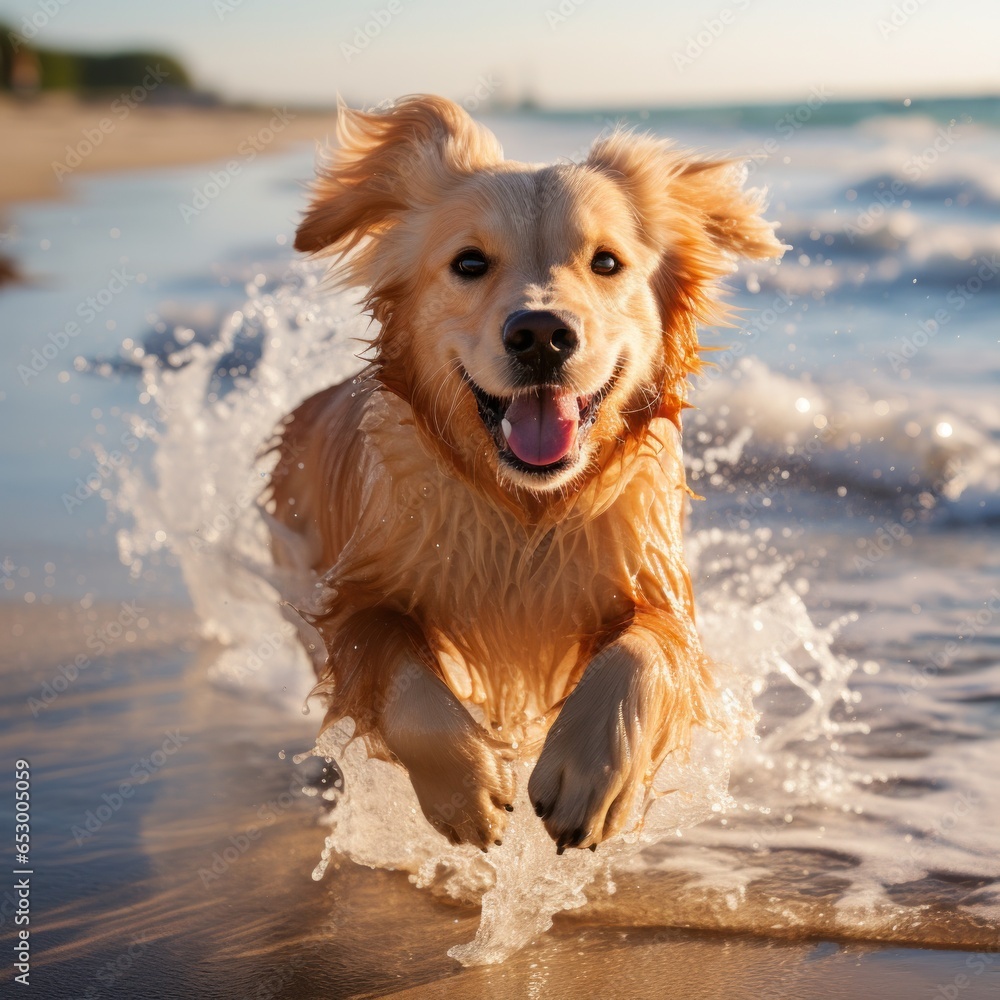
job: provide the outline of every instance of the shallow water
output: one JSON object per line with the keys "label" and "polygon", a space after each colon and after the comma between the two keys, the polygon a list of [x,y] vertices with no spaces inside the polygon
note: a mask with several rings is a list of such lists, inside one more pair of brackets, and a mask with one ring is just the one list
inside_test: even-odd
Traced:
{"label": "shallow water", "polygon": [[[996,949],[1000,919],[1000,798],[994,762],[1000,725],[1000,547],[997,543],[1000,419],[993,255],[1000,251],[1000,197],[993,168],[1000,141],[993,127],[960,121],[955,142],[913,178],[913,166],[949,121],[885,115],[852,130],[823,124],[818,120],[782,143],[781,155],[753,172],[772,187],[772,213],[795,248],[781,265],[742,271],[734,281],[747,328],[709,333],[706,342],[743,345],[742,353],[718,352],[687,417],[686,442],[692,486],[706,498],[693,504],[689,544],[703,635],[735,700],[751,698],[760,718],[754,736],[734,748],[706,743],[690,764],[663,776],[659,811],[631,841],[558,857],[528,808],[518,809],[516,834],[491,855],[448,847],[423,823],[401,774],[334,748],[347,791],[328,812],[316,797],[296,796],[296,822],[324,815],[334,878],[362,896],[388,883],[356,881],[345,858],[410,871],[418,890],[391,876],[400,907],[440,907],[439,896],[459,902],[456,930],[439,948],[470,964],[506,959],[548,927],[561,943],[567,917],[591,924],[969,949]],[[286,755],[308,750],[319,714],[298,718],[310,673],[275,605],[264,527],[252,501],[268,469],[255,458],[277,420],[301,399],[356,369],[354,338],[366,332],[348,297],[322,293],[314,266],[290,265],[286,238],[301,195],[288,180],[308,175],[306,152],[267,160],[193,232],[180,229],[170,210],[198,172],[87,182],[80,206],[26,210],[21,217],[21,259],[60,278],[56,293],[21,288],[0,301],[3,320],[36,331],[15,351],[8,344],[6,400],[31,417],[34,436],[8,441],[13,506],[23,528],[6,538],[8,596],[40,605],[70,598],[86,608],[116,593],[191,600],[201,637],[217,643],[193,662],[223,697],[269,709],[237,712],[235,743],[274,762],[260,737],[261,725],[297,734]],[[14,373],[46,329],[56,329],[114,264],[146,274],[69,350],[24,386]],[[580,150],[601,122],[507,118],[494,123],[511,156],[541,160]],[[755,150],[772,130],[685,128],[680,139],[706,148]],[[323,841],[291,834],[306,876],[322,861]],[[126,449],[129,462],[89,480],[97,462]],[[114,535],[131,582],[103,560]],[[45,235],[66,210],[78,213],[58,242]],[[322,921],[295,925],[322,940]],[[66,505],[79,474],[85,498]],[[41,327],[24,319],[41,308]]]}
{"label": "shallow water", "polygon": [[[763,936],[723,935],[677,930],[648,908],[655,896],[678,888],[651,875],[619,875],[615,897],[598,893],[587,907],[557,915],[552,929],[499,964],[462,968],[446,952],[475,936],[480,911],[414,889],[402,872],[370,869],[336,858],[320,882],[309,877],[323,842],[320,772],[293,763],[290,748],[311,740],[312,720],[275,711],[272,701],[222,689],[206,676],[218,647],[195,640],[192,613],[164,608],[152,612],[134,640],[110,648],[42,713],[28,737],[15,723],[42,676],[52,676],[80,646],[81,638],[118,613],[114,606],[96,604],[86,611],[56,601],[50,607],[5,605],[0,611],[1,665],[7,698],[0,710],[0,753],[30,756],[36,805],[32,991],[47,1000],[124,996],[163,1000],[180,997],[239,997],[254,1000],[387,996],[430,997],[618,995],[652,1000],[667,995],[786,998],[879,996],[909,1000],[964,981],[960,996],[980,1000],[995,995],[997,956],[986,952],[926,951],[852,944],[789,942]],[[179,749],[123,802],[94,832],[86,830],[86,819],[163,740],[168,730],[178,735]],[[0,935],[6,948],[11,924],[0,892]]]}

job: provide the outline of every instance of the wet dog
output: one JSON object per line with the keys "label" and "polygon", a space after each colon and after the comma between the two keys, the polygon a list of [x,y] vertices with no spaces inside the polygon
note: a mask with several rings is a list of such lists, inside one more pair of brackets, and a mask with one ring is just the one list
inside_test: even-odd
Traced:
{"label": "wet dog", "polygon": [[678,432],[690,374],[700,369],[696,324],[723,320],[717,284],[738,259],[780,256],[783,248],[763,218],[760,193],[744,191],[739,163],[694,157],[653,138],[620,131],[596,141],[585,162],[538,166],[505,160],[496,138],[449,100],[418,95],[376,114],[340,109],[338,146],[323,163],[295,243],[300,252],[336,255],[343,282],[367,288],[364,305],[377,325],[362,378],[332,387],[303,402],[283,426],[270,497],[276,559],[313,573],[319,598],[305,613],[323,639],[319,689],[328,697],[327,725],[350,716],[369,753],[405,766],[426,818],[454,843],[499,844],[514,797],[511,759],[542,747],[527,787],[530,799],[558,847],[592,847],[623,829],[665,755],[686,749],[694,725],[713,725],[712,676],[694,624],[692,591],[682,552],[682,520],[687,494]]}

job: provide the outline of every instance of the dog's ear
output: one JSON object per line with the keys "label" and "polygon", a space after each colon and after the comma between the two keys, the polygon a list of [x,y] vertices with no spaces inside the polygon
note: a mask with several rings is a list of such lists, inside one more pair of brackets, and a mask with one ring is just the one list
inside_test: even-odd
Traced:
{"label": "dog's ear", "polygon": [[659,290],[672,300],[669,305],[688,309],[696,321],[713,321],[722,316],[713,282],[733,270],[736,258],[762,259],[781,256],[785,248],[775,236],[773,224],[763,220],[764,192],[744,189],[745,172],[739,160],[702,160],[672,148],[668,142],[619,130],[594,144],[586,164],[611,176],[625,189],[647,241],[663,252]]}
{"label": "dog's ear", "polygon": [[400,100],[387,110],[376,112],[353,111],[342,104],[338,107],[337,148],[328,152],[319,167],[311,204],[296,234],[295,249],[306,252],[347,252],[365,236],[389,229],[406,210],[434,203],[457,179],[502,159],[502,151],[494,135],[479,125],[457,104],[439,97],[418,95]]}
{"label": "dog's ear", "polygon": [[596,142],[585,165],[612,177],[625,191],[647,243],[660,253],[660,262],[650,284],[659,304],[664,338],[665,379],[662,412],[677,421],[686,396],[685,377],[701,369],[696,325],[728,322],[732,316],[720,294],[717,281],[734,270],[737,258],[763,259],[780,257],[786,249],[774,235],[774,226],[763,219],[764,192],[742,189],[746,174],[738,160],[702,160],[674,149],[665,141],[620,131]]}

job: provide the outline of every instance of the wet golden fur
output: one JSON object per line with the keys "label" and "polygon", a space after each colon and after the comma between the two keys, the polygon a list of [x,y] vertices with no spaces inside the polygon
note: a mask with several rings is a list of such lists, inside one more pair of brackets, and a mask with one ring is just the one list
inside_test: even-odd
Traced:
{"label": "wet golden fur", "polygon": [[[302,251],[339,254],[343,282],[367,287],[366,306],[379,326],[362,380],[333,387],[306,401],[285,423],[272,485],[276,558],[316,575],[318,598],[300,609],[319,629],[327,650],[319,684],[329,697],[328,723],[350,716],[373,753],[406,765],[426,817],[447,837],[485,847],[501,838],[512,796],[511,745],[545,741],[528,790],[558,846],[593,846],[619,830],[665,755],[686,746],[693,724],[712,725],[711,677],[694,625],[691,587],[681,548],[686,489],[678,431],[688,375],[699,368],[696,324],[724,319],[715,286],[737,257],[764,258],[782,253],[756,194],[742,191],[738,164],[694,158],[652,138],[619,132],[597,141],[585,163],[538,167],[504,160],[495,138],[448,100],[416,96],[378,114],[340,110],[338,147],[323,164],[295,246]],[[567,385],[583,399],[611,386],[567,467],[544,477],[502,463],[464,376],[498,398],[514,395],[499,336],[505,317],[522,308],[569,314],[582,332],[580,346],[566,367]],[[489,275],[472,281],[456,276],[448,265],[469,246],[480,248],[491,260]],[[613,251],[623,266],[614,275],[595,274],[590,265],[596,251]]]}

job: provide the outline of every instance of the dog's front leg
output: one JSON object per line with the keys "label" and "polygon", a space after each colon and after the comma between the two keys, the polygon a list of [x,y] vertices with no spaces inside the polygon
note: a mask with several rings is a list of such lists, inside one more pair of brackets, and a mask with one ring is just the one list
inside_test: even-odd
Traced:
{"label": "dog's front leg", "polygon": [[484,849],[501,841],[514,791],[510,763],[511,755],[478,724],[433,669],[433,656],[418,626],[410,617],[380,610],[358,613],[340,629],[332,656],[335,684],[335,707],[327,721],[350,715],[359,723],[361,731],[370,733],[406,768],[426,819],[453,843],[471,843]]}
{"label": "dog's front leg", "polygon": [[529,798],[561,852],[566,847],[592,847],[622,830],[637,794],[643,791],[666,752],[687,742],[692,722],[700,715],[705,677],[703,659],[692,624],[659,612],[638,613],[630,626],[592,659],[552,725],[528,785]]}

